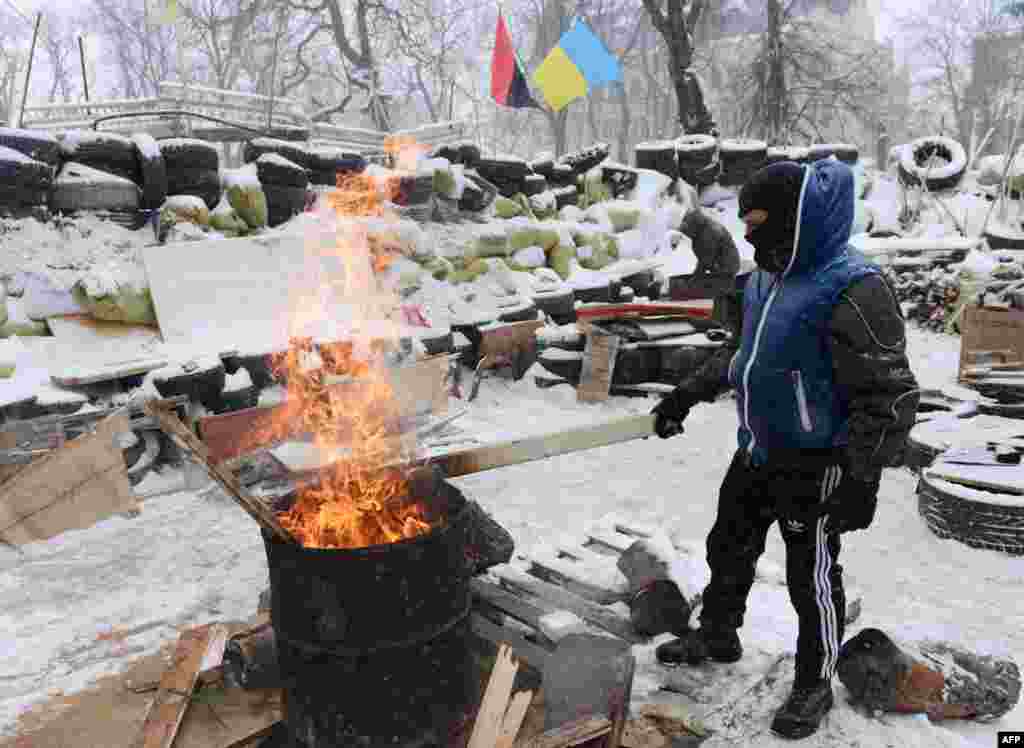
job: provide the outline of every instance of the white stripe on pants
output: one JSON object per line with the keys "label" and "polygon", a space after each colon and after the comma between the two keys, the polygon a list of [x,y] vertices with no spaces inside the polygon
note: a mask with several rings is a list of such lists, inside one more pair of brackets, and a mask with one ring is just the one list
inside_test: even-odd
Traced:
{"label": "white stripe on pants", "polygon": [[[839,651],[838,630],[831,580],[832,560],[828,546],[828,537],[823,528],[828,516],[822,516],[816,521],[815,536],[815,558],[814,575],[815,601],[818,607],[820,623],[820,637],[823,649],[821,677],[825,679],[831,678],[834,672]],[[842,477],[842,469],[838,466],[831,466],[826,469],[821,488],[821,502],[826,501],[838,485]]]}

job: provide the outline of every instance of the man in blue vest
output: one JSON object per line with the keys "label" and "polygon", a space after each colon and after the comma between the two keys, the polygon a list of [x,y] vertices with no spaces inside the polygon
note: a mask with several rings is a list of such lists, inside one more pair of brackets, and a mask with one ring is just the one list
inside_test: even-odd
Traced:
{"label": "man in blue vest", "polygon": [[777,520],[786,546],[786,584],[799,621],[795,681],[789,698],[774,716],[772,731],[793,740],[813,734],[833,704],[831,681],[843,636],[845,603],[839,555],[841,533],[868,528],[873,520],[882,468],[900,464],[908,432],[915,420],[919,392],[905,353],[904,323],[898,303],[878,268],[847,245],[854,216],[854,177],[847,165],[831,158],[805,166],[786,161],[763,168],[740,190],[739,207],[759,270],[738,280],[732,317],[738,327],[731,342],[655,407],[657,432],[664,439],[679,433],[692,405],[711,401],[730,387],[736,390],[739,415],[738,449],[720,489],[717,517],[707,539],[707,559],[712,575],[703,595],[700,627],[659,647],[657,657],[664,664],[738,661],[743,654],[739,636],[748,597],[770,525]]}

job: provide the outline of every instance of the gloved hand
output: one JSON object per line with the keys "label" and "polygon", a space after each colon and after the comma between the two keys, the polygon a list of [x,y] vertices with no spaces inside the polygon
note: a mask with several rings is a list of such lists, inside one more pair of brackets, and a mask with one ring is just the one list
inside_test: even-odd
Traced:
{"label": "gloved hand", "polygon": [[828,499],[819,506],[818,515],[827,517],[824,528],[827,533],[844,533],[868,528],[872,522],[876,511],[879,481],[866,481],[853,477],[848,472],[844,472],[838,486],[832,492]]}
{"label": "gloved hand", "polygon": [[694,403],[692,399],[675,389],[652,409],[651,413],[656,415],[655,432],[660,438],[666,439],[684,432],[683,423]]}

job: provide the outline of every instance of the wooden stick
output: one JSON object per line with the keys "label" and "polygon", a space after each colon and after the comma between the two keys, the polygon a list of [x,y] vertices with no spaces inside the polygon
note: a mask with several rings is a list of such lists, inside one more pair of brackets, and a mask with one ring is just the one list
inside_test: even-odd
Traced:
{"label": "wooden stick", "polygon": [[512,658],[511,649],[504,645],[499,648],[495,664],[489,679],[467,748],[494,748],[500,736],[502,724],[511,695],[514,681],[519,665]]}
{"label": "wooden stick", "polygon": [[612,731],[612,721],[604,716],[595,715],[570,722],[537,736],[526,743],[523,748],[569,748],[608,734]]}
{"label": "wooden stick", "polygon": [[216,624],[204,629],[192,629],[183,633],[178,641],[172,666],[162,676],[158,691],[134,744],[134,748],[171,748],[204,665],[221,657],[228,638],[228,629],[224,625]]}
{"label": "wooden stick", "polygon": [[177,417],[173,412],[166,410],[159,401],[152,401],[145,404],[145,411],[155,418],[161,429],[180,447],[195,457],[217,483],[262,527],[284,542],[298,544],[297,540],[279,523],[273,512],[258,500],[248,495],[228,472],[212,462],[204,445]]}
{"label": "wooden stick", "polygon": [[511,748],[520,730],[534,695],[533,691],[521,691],[514,696],[505,715],[502,725],[501,733],[496,741],[495,748]]}

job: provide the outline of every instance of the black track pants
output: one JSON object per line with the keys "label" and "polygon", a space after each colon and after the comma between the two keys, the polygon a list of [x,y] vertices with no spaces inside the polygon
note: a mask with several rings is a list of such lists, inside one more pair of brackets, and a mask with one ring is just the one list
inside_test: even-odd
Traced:
{"label": "black track pants", "polygon": [[833,675],[844,628],[845,604],[841,567],[837,562],[840,549],[839,535],[824,533],[824,517],[799,521],[780,517],[776,507],[787,506],[786,517],[800,516],[791,507],[809,507],[826,499],[841,479],[842,468],[836,465],[807,465],[783,470],[770,467],[748,467],[742,455],[736,455],[720,488],[717,518],[707,540],[707,559],[712,577],[704,592],[700,621],[703,626],[737,628],[742,625],[748,596],[754,580],[756,563],[764,550],[768,529],[778,518],[786,550],[786,576],[790,599],[799,619],[796,664],[797,683],[810,683]]}

